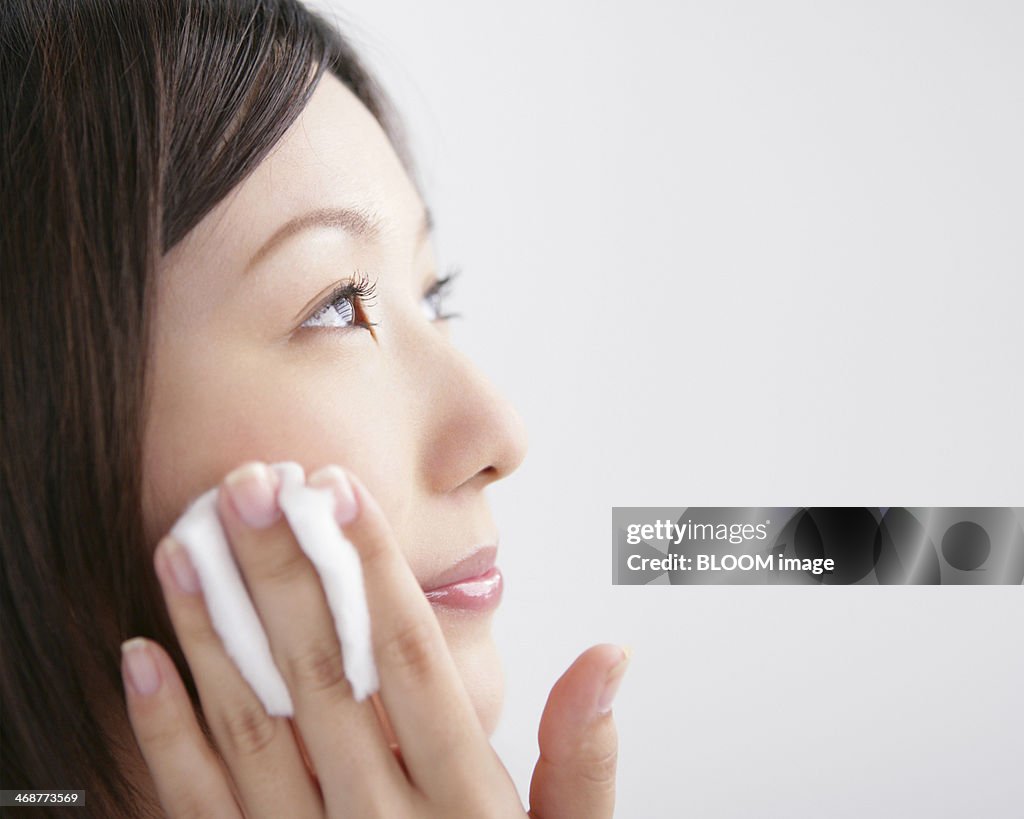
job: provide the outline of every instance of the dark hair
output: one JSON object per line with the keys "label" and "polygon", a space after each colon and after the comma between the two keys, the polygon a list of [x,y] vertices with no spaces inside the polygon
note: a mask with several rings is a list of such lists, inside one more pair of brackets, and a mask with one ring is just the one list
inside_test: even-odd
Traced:
{"label": "dark hair", "polygon": [[379,121],[410,173],[412,169],[389,104],[346,40],[333,27],[295,0],[2,0],[0,15],[0,402],[0,593],[1,776],[3,788],[86,788],[88,816],[141,816],[140,791],[118,764],[123,755],[109,721],[126,721],[120,674],[119,642],[134,634],[152,637],[171,650],[194,700],[198,700],[155,582],[141,511],[141,442],[146,410],[145,377],[156,262],[256,167],[297,117],[326,70],[343,82]]}

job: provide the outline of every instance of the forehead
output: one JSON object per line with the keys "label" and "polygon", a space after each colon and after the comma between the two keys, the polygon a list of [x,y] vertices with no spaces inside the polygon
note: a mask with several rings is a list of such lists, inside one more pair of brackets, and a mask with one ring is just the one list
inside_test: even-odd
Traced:
{"label": "forehead", "polygon": [[169,260],[201,251],[208,262],[215,259],[224,265],[243,267],[263,243],[281,225],[314,209],[347,208],[376,212],[381,218],[381,233],[408,233],[418,227],[424,205],[381,126],[357,97],[333,75],[325,74],[304,110],[257,168],[204,218],[180,245],[171,251]]}

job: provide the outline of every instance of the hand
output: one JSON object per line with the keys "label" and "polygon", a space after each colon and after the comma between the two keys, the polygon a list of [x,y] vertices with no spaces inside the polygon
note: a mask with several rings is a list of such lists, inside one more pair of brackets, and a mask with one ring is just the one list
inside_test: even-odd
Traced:
{"label": "hand", "polygon": [[[216,749],[207,742],[173,662],[159,645],[139,638],[125,642],[122,668],[130,720],[163,807],[170,817],[474,817],[520,817],[525,814],[512,780],[492,748],[450,654],[440,626],[376,502],[351,474],[334,491],[348,506],[341,530],[360,552],[381,689],[373,698],[356,703],[344,674],[339,644],[319,579],[277,509],[273,479],[251,466],[232,473],[221,488],[218,512],[296,709],[293,719],[269,716],[224,649],[210,622],[197,577],[183,547],[166,537],[155,551],[155,564],[173,625],[195,682]],[[620,647],[602,644],[585,651],[553,687],[539,727],[540,756],[530,785],[531,819],[602,819],[613,812],[617,739],[609,702],[628,662]],[[246,525],[230,493],[236,498],[264,499],[265,527]]]}

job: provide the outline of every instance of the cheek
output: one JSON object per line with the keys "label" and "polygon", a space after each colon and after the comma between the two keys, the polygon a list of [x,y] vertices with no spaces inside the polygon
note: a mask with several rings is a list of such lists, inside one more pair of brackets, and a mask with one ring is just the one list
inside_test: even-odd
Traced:
{"label": "cheek", "polygon": [[356,366],[314,366],[285,357],[277,360],[265,354],[250,366],[239,366],[237,358],[230,365],[207,358],[204,365],[166,366],[155,383],[144,448],[144,508],[150,539],[154,542],[167,531],[192,498],[220,482],[227,473],[246,460],[282,461],[294,459],[310,471],[335,462],[353,471],[367,486],[387,513],[405,507],[405,490],[399,477],[414,474],[408,445],[409,427],[400,416],[400,404],[387,401],[387,385],[379,377]]}

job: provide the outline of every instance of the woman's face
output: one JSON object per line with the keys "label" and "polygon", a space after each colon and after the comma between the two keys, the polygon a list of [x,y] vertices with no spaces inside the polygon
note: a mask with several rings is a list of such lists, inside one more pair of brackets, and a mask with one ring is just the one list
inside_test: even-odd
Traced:
{"label": "woman's face", "polygon": [[[326,75],[304,111],[267,159],[166,257],[159,275],[154,343],[149,374],[150,403],[144,446],[144,511],[151,546],[166,533],[188,502],[246,460],[297,461],[309,472],[333,462],[356,474],[381,504],[415,575],[423,584],[482,545],[497,545],[498,534],[482,490],[515,469],[525,454],[525,437],[520,418],[451,342],[436,299],[427,295],[438,277],[423,204],[379,124],[357,98],[333,76]],[[503,695],[500,664],[491,635],[492,612],[434,607],[451,651],[488,735],[495,727]],[[376,286],[373,298],[360,306],[358,295],[321,310],[339,284],[361,275]],[[306,217],[283,233],[277,231],[297,217]]]}

